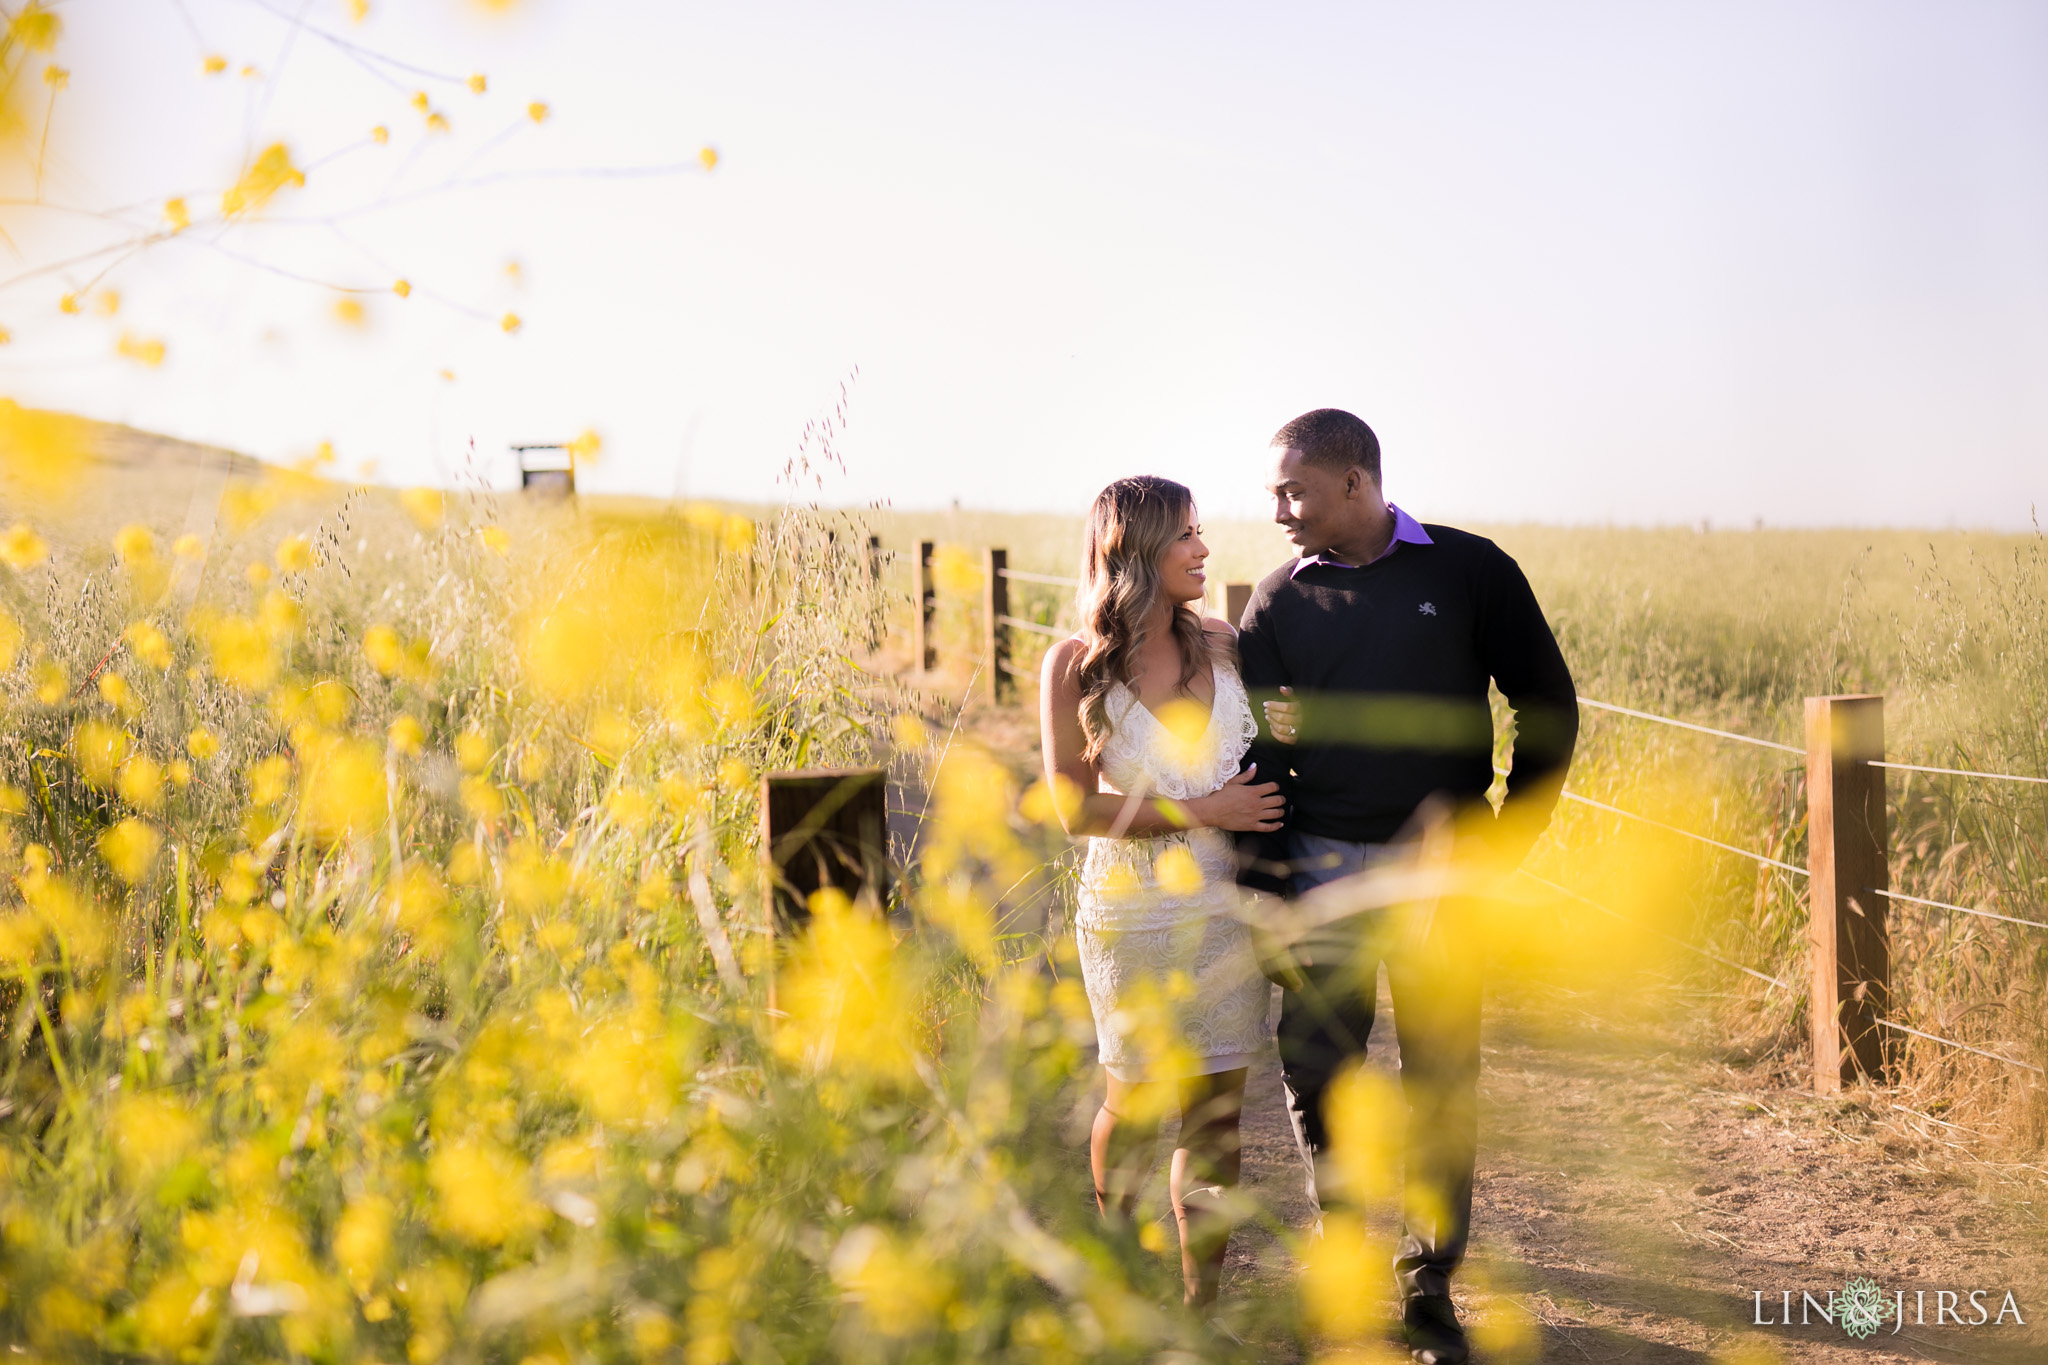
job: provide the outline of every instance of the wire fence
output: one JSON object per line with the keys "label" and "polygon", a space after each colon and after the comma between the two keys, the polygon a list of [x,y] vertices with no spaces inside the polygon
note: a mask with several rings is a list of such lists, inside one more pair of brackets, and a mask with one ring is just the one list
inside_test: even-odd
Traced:
{"label": "wire fence", "polygon": [[[1802,754],[1812,762],[1815,755],[1809,750],[1581,696],[1580,705],[1763,748]],[[1567,799],[1664,830],[1760,863],[1791,872],[1811,882],[1811,871],[1589,798],[1568,790],[1562,793]],[[1861,889],[1893,902],[1968,915],[2034,929],[2048,929],[2048,923],[1874,887]],[[1879,1026],[2041,1075],[2048,1075],[2040,1066],[1877,1015],[1871,1022]],[[1867,758],[1861,761],[1866,767],[1883,770],[1928,773],[1972,779],[2048,785],[2048,777],[1899,763]],[[1662,935],[1693,951],[1781,987],[1786,983],[1718,955],[1690,941]],[[1535,878],[1553,889],[1620,919],[1629,918],[1545,879]]]}

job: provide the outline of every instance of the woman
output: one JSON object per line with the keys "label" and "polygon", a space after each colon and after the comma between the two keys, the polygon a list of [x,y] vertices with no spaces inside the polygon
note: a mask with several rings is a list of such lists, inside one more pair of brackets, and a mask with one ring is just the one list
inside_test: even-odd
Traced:
{"label": "woman", "polygon": [[1205,597],[1205,558],[1190,492],[1179,484],[1150,476],[1118,480],[1100,493],[1090,513],[1080,597],[1082,629],[1048,652],[1042,678],[1042,740],[1048,785],[1067,796],[1056,804],[1069,834],[1092,834],[1080,884],[1075,932],[1108,1082],[1091,1134],[1091,1167],[1103,1215],[1129,1218],[1149,1163],[1161,1113],[1177,1097],[1183,1125],[1169,1174],[1187,1302],[1203,1306],[1215,1300],[1229,1229],[1214,1200],[1238,1178],[1240,1111],[1247,1064],[1268,1045],[1268,984],[1254,961],[1248,930],[1235,913],[1233,831],[1275,830],[1282,805],[1274,785],[1237,771],[1256,728],[1234,665],[1234,631],[1192,608]]}

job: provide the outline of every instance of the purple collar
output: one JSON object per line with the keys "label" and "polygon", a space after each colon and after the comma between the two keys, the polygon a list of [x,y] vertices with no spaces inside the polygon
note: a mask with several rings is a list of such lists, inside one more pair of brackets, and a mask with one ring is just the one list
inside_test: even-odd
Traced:
{"label": "purple collar", "polygon": [[[1398,545],[1403,543],[1429,545],[1434,543],[1421,524],[1397,506],[1390,503],[1388,508],[1394,513],[1395,523],[1393,535],[1385,550],[1372,562],[1377,563],[1393,554]],[[1358,568],[1321,552],[1299,557],[1289,577],[1296,576],[1308,566],[1321,566],[1351,568]]]}

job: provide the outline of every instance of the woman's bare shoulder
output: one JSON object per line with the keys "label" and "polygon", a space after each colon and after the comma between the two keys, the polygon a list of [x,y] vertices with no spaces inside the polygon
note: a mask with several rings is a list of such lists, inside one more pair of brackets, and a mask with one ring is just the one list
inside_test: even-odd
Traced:
{"label": "woman's bare shoulder", "polygon": [[1043,662],[1043,677],[1048,680],[1067,679],[1077,670],[1085,654],[1085,642],[1078,636],[1070,636],[1057,642],[1048,649]]}
{"label": "woman's bare shoulder", "polygon": [[1226,619],[1215,617],[1203,617],[1202,626],[1206,633],[1234,641],[1238,632]]}

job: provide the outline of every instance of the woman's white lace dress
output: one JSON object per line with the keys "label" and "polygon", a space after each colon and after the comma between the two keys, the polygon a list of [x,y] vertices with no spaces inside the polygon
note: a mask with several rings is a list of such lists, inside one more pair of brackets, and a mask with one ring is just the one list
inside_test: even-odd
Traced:
{"label": "woman's white lace dress", "polygon": [[[1257,968],[1247,927],[1239,917],[1233,840],[1224,830],[1201,828],[1158,837],[1090,839],[1080,882],[1076,931],[1083,978],[1094,1015],[1102,1063],[1120,1081],[1149,1081],[1220,1072],[1245,1066],[1268,1045],[1269,984]],[[1256,730],[1248,699],[1234,668],[1219,661],[1207,731],[1198,739],[1176,736],[1121,683],[1113,688],[1106,702],[1113,733],[1097,759],[1105,790],[1183,800],[1210,794],[1236,774]]]}

